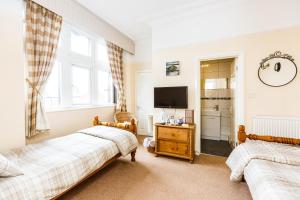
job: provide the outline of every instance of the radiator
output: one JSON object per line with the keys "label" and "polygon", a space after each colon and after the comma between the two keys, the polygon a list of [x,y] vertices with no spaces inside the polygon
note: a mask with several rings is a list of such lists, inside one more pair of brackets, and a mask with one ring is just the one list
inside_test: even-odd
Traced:
{"label": "radiator", "polygon": [[253,133],[257,134],[258,135],[267,135],[280,137],[299,138],[300,140],[300,118],[293,118],[273,117],[265,117],[262,116],[258,117],[254,117],[253,122]]}

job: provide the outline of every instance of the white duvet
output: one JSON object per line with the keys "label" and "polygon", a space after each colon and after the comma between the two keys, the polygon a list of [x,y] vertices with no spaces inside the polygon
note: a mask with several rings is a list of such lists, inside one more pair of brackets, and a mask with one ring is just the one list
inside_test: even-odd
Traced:
{"label": "white duvet", "polygon": [[[41,200],[50,199],[64,191],[101,166],[107,161],[119,153],[126,155],[133,149],[137,147],[137,140],[133,134],[118,129],[117,130],[97,127],[85,130],[86,134],[82,133],[76,133],[66,136],[50,140],[37,144],[29,145],[23,148],[17,149],[5,155],[13,163],[20,167],[24,175],[14,177],[0,178],[0,200]],[[98,133],[103,137],[98,137]],[[105,133],[102,131],[110,131]],[[87,134],[90,132],[94,134]]]}
{"label": "white duvet", "polygon": [[300,200],[300,146],[269,142],[249,140],[245,140],[247,141],[235,148],[227,160],[226,163],[231,170],[230,181],[241,181],[244,175],[253,198],[256,200]]}
{"label": "white duvet", "polygon": [[284,164],[263,160],[252,160],[247,166],[244,171],[244,177],[248,185],[253,199],[256,200],[300,200],[300,166],[290,165]]}
{"label": "white duvet", "polygon": [[243,176],[243,172],[245,168],[249,163],[251,161],[255,159],[261,160],[265,160],[284,164],[295,165],[300,166],[300,147],[292,145],[261,141],[249,140],[247,138],[246,142],[236,147],[230,155],[226,162],[230,169],[231,169],[231,173],[230,180],[235,181],[240,181]]}
{"label": "white duvet", "polygon": [[82,133],[100,138],[109,140],[114,142],[117,146],[123,157],[127,155],[138,146],[138,142],[136,136],[130,132],[125,130],[119,129],[113,127],[103,126],[96,126],[79,131],[77,132]]}

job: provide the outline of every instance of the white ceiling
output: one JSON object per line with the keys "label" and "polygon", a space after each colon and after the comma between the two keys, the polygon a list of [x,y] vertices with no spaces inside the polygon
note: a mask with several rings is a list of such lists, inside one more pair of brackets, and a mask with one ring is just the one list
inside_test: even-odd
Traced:
{"label": "white ceiling", "polygon": [[209,7],[217,2],[231,1],[229,0],[162,0],[74,0],[76,1],[101,18],[109,23],[117,29],[132,39],[137,40],[145,38],[151,36],[151,24],[155,23],[159,21],[175,17],[173,16],[183,16],[189,13],[196,12],[205,7]]}
{"label": "white ceiling", "polygon": [[[151,36],[155,38],[158,31],[160,36],[164,35],[163,41],[171,40],[169,41],[174,44],[182,37],[186,40],[192,39],[194,33],[194,38],[206,40],[215,34],[218,37],[232,36],[236,35],[282,28],[295,25],[300,23],[299,16],[300,0],[201,0],[74,0],[92,12],[135,41],[147,38]],[[227,29],[231,30],[231,34],[225,34]],[[212,29],[215,27],[222,30],[222,32]],[[204,36],[205,31],[209,37]],[[204,27],[210,31],[202,29]],[[190,42],[196,42],[191,40]]]}

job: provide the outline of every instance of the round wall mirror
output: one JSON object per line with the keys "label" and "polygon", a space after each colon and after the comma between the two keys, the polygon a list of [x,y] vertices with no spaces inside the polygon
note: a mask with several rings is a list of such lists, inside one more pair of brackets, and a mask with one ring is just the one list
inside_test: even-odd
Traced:
{"label": "round wall mirror", "polygon": [[278,87],[283,86],[288,84],[294,80],[297,74],[297,67],[292,56],[291,56],[287,54],[283,54],[279,51],[275,52],[275,53],[264,59],[262,61],[258,70],[258,76],[261,82],[265,84],[266,85],[273,87]]}

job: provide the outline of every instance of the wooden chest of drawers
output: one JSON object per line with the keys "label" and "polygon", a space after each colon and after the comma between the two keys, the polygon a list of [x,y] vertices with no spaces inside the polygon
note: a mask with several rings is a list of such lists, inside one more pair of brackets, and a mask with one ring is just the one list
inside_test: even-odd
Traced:
{"label": "wooden chest of drawers", "polygon": [[191,162],[193,162],[194,158],[194,131],[195,129],[193,125],[189,125],[188,127],[178,126],[171,126],[167,125],[155,124],[156,147],[155,150],[156,155],[164,155],[187,159]]}

